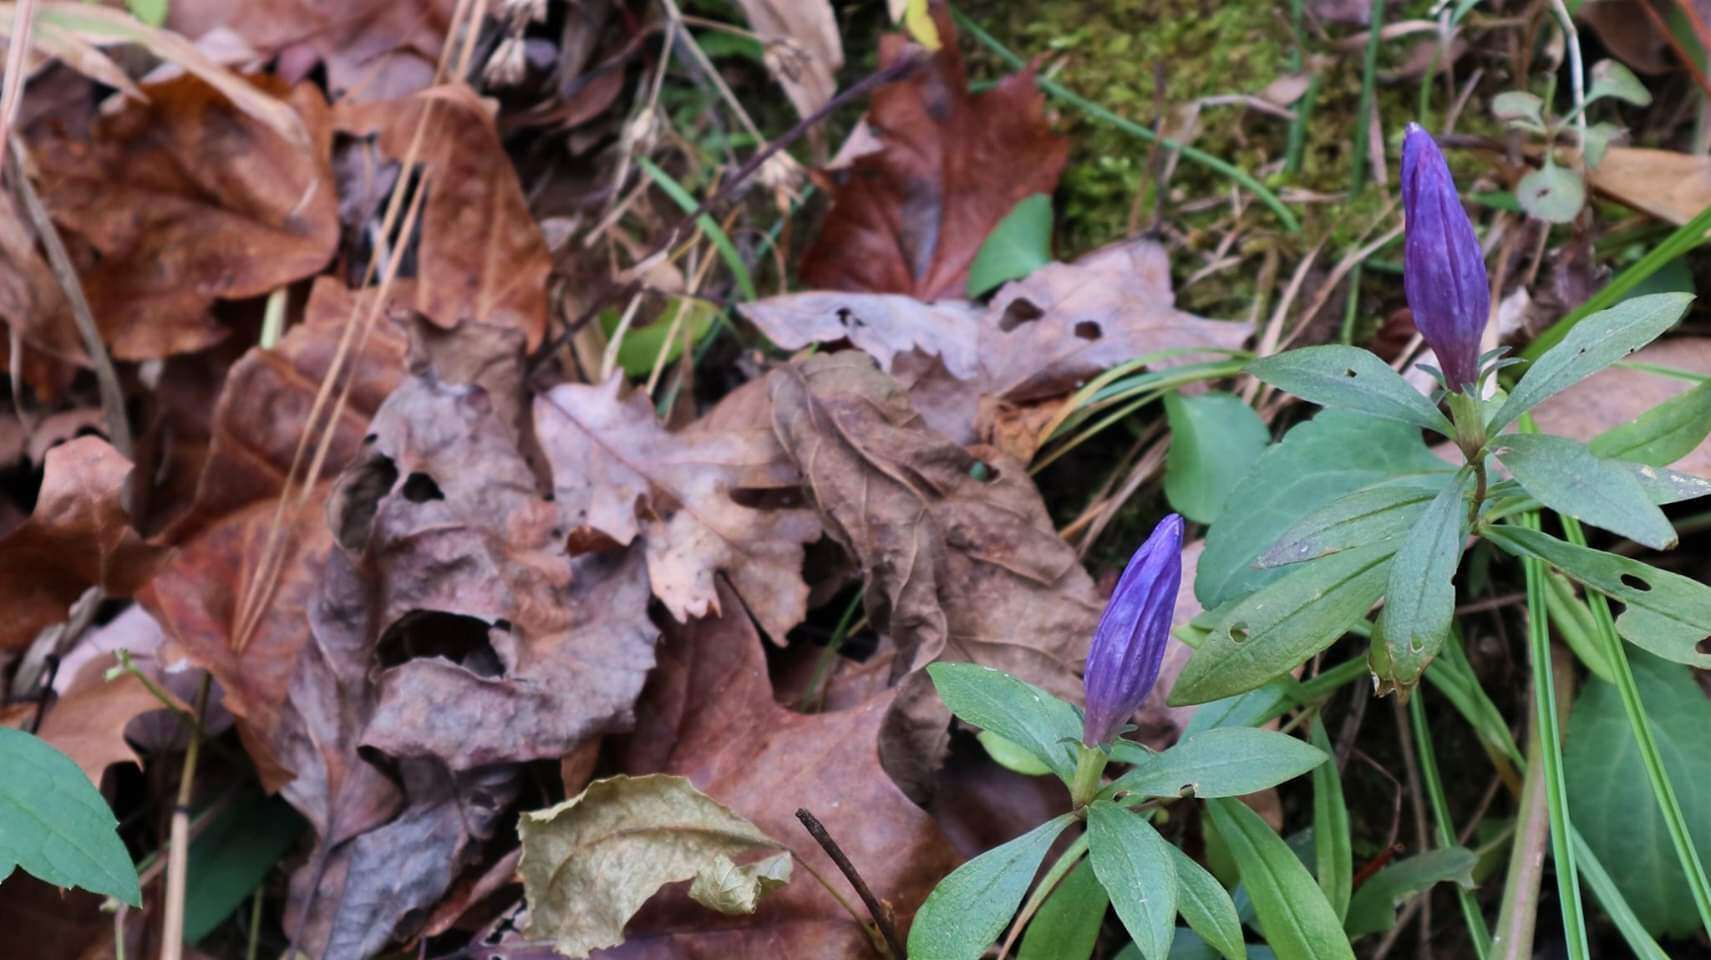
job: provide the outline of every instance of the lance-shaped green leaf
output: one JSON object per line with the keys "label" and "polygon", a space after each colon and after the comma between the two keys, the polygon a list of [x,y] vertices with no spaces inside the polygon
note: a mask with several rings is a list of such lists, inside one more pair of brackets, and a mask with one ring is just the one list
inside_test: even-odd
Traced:
{"label": "lance-shaped green leaf", "polygon": [[1315,747],[1287,734],[1247,727],[1221,727],[1200,733],[1158,754],[1126,741],[1116,741],[1110,750],[1114,760],[1135,765],[1105,789],[1105,796],[1127,793],[1140,796],[1193,796],[1206,798],[1244,795],[1266,789],[1305,773],[1323,763],[1327,755]]}
{"label": "lance-shaped green leaf", "polygon": [[1488,432],[1494,435],[1547,398],[1650,343],[1678,321],[1693,298],[1687,293],[1662,293],[1630,298],[1581,320],[1553,348],[1534,361],[1488,425]]}
{"label": "lance-shaped green leaf", "polygon": [[1230,895],[1211,873],[1173,844],[1168,847],[1172,855],[1178,884],[1178,910],[1190,928],[1227,960],[1243,960],[1247,955],[1241,921]]}
{"label": "lance-shaped green leaf", "polygon": [[1232,394],[1214,391],[1187,397],[1176,392],[1165,394],[1164,403],[1171,431],[1171,443],[1166,458],[1165,493],[1172,507],[1196,523],[1211,524],[1220,515],[1233,487],[1238,484],[1269,444],[1270,432],[1250,406]]}
{"label": "lance-shaped green leaf", "polygon": [[[1339,919],[1346,916],[1351,893],[1353,868],[1349,817],[1337,764],[1333,761],[1316,766],[1312,772],[1313,793],[1315,864],[1318,883]],[[1310,725],[1311,742],[1329,757],[1332,750],[1328,737],[1319,718],[1315,716]]]}
{"label": "lance-shaped green leaf", "polygon": [[1019,960],[1087,960],[1092,954],[1110,900],[1094,872],[1090,862],[1083,860],[1056,887],[1028,925],[1017,956]]}
{"label": "lance-shaped green leaf", "polygon": [[41,739],[26,732],[0,727],[0,882],[18,867],[47,883],[60,887],[78,887],[141,907],[138,874],[122,840],[117,836],[117,822],[105,801],[74,761]]}
{"label": "lance-shaped green leaf", "polygon": [[1283,676],[1244,693],[1201,704],[1194,712],[1182,732],[1182,739],[1186,740],[1205,731],[1222,727],[1241,727],[1257,725],[1265,718],[1282,712],[1281,705],[1291,701],[1293,691],[1299,684],[1293,677]]}
{"label": "lance-shaped green leaf", "polygon": [[1029,752],[1066,781],[1073,776],[1076,760],[1074,741],[1081,737],[1082,720],[1073,706],[1046,691],[997,669],[971,663],[940,661],[926,668],[941,698],[957,717],[979,728],[990,731]]}
{"label": "lance-shaped green leaf", "polygon": [[1246,371],[1264,382],[1321,406],[1349,410],[1381,418],[1413,424],[1452,437],[1454,430],[1447,418],[1430,401],[1405,381],[1397,372],[1369,351],[1351,346],[1333,344],[1293,350],[1257,360],[1249,365]]}
{"label": "lance-shaped green leaf", "polygon": [[1485,537],[1512,555],[1537,557],[1577,581],[1622,603],[1625,608],[1615,621],[1618,632],[1629,642],[1665,659],[1697,667],[1711,668],[1711,654],[1700,653],[1696,646],[1711,633],[1711,588],[1693,579],[1659,569],[1633,559],[1569,543],[1543,533],[1503,523],[1488,530]]}
{"label": "lance-shaped green leaf", "polygon": [[1711,381],[1706,381],[1652,408],[1630,422],[1616,426],[1592,439],[1588,447],[1597,456],[1631,461],[1655,467],[1664,467],[1691,453],[1711,432]]}
{"label": "lance-shaped green leaf", "polygon": [[1252,689],[1289,670],[1332,643],[1360,619],[1383,592],[1394,543],[1381,543],[1337,553],[1297,566],[1289,575],[1233,604],[1204,639],[1180,675],[1168,699],[1172,705],[1201,703]]}
{"label": "lance-shaped green leaf", "polygon": [[1177,908],[1177,877],[1170,847],[1145,818],[1108,801],[1096,801],[1087,808],[1089,856],[1100,883],[1104,886],[1122,923],[1147,960],[1165,960],[1169,956]]}
{"label": "lance-shaped green leaf", "polygon": [[1232,854],[1266,940],[1280,960],[1353,960],[1354,955],[1337,915],[1311,874],[1286,844],[1255,812],[1236,799],[1208,800],[1204,810]]}
{"label": "lance-shaped green leaf", "polygon": [[1665,505],[1711,495],[1711,482],[1696,476],[1662,467],[1657,467],[1626,461],[1607,461],[1629,472],[1639,484],[1649,502],[1656,505]]}
{"label": "lance-shaped green leaf", "polygon": [[967,862],[941,881],[927,897],[912,922],[907,946],[909,956],[947,960],[977,960],[1010,922],[1046,853],[1059,834],[1075,819],[1071,814],[1063,814]]}
{"label": "lance-shaped green leaf", "polygon": [[1454,476],[1450,471],[1439,473],[1413,475],[1386,480],[1352,492],[1309,514],[1294,525],[1258,558],[1256,566],[1270,567],[1307,561],[1338,551],[1391,539],[1414,527],[1426,506]]}
{"label": "lance-shaped green leaf", "polygon": [[1397,906],[1410,895],[1423,891],[1440,882],[1455,882],[1469,889],[1473,888],[1472,870],[1478,860],[1475,854],[1462,846],[1432,850],[1391,864],[1363,883],[1350,902],[1345,931],[1352,937],[1388,930],[1395,925]]}
{"label": "lance-shaped green leaf", "polygon": [[1462,551],[1464,518],[1467,509],[1463,493],[1472,478],[1463,472],[1431,501],[1415,525],[1405,534],[1389,568],[1381,630],[1386,656],[1374,660],[1385,669],[1377,674],[1383,687],[1405,690],[1412,688],[1447,638],[1454,614],[1455,594],[1453,579]]}
{"label": "lance-shaped green leaf", "polygon": [[1603,460],[1591,454],[1584,445],[1567,438],[1543,434],[1513,434],[1499,438],[1493,445],[1497,457],[1529,494],[1547,507],[1597,527],[1625,536],[1656,550],[1673,546],[1678,539],[1667,518],[1650,500],[1633,471],[1623,464]]}

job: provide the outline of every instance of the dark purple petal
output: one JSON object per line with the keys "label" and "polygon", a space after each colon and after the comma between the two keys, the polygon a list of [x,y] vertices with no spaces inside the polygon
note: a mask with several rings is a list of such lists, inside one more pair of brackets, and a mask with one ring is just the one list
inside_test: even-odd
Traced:
{"label": "dark purple petal", "polygon": [[1448,389],[1455,391],[1476,382],[1481,340],[1490,309],[1488,279],[1477,236],[1457,194],[1450,171],[1432,136],[1417,124],[1409,124],[1405,135],[1402,160],[1402,189],[1406,228],[1404,271],[1405,292],[1417,328],[1438,357]]}
{"label": "dark purple petal", "polygon": [[1130,560],[1115,589],[1098,625],[1086,662],[1084,676],[1086,707],[1083,742],[1092,747],[1110,741],[1139,707],[1155,684],[1168,641],[1181,575],[1181,551],[1184,523],[1180,516],[1172,514],[1163,519]]}

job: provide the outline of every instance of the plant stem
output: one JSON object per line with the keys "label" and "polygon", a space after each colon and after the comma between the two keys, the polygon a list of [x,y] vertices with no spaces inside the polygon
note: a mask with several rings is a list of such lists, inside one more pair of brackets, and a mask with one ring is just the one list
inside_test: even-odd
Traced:
{"label": "plant stem", "polygon": [[1071,787],[1071,795],[1074,806],[1079,810],[1092,800],[1100,790],[1103,771],[1109,759],[1101,748],[1080,745],[1078,761]]}
{"label": "plant stem", "polygon": [[1082,833],[1058,859],[1035,887],[1028,900],[1016,917],[995,960],[1005,960],[1015,941],[1050,894],[1086,852],[1088,845],[1087,833]]}
{"label": "plant stem", "polygon": [[895,925],[891,910],[878,900],[842,849],[830,836],[821,822],[807,808],[799,808],[794,815],[843,874],[865,905],[873,922],[889,947],[893,956],[900,960],[908,955]]}
{"label": "plant stem", "polygon": [[202,721],[210,691],[211,674],[204,673],[194,708],[194,723],[190,730],[190,739],[183,766],[175,806],[171,815],[170,844],[162,935],[161,960],[180,960],[183,948],[183,933],[189,837],[189,807],[193,797],[195,777],[203,731]]}
{"label": "plant stem", "polygon": [[[1455,831],[1451,823],[1447,800],[1436,760],[1432,738],[1424,708],[1424,687],[1415,689],[1409,701],[1408,710],[1426,793],[1432,809],[1435,826],[1436,844],[1440,849],[1457,846]],[[1479,906],[1471,891],[1456,884],[1455,891],[1478,960],[1484,960],[1488,957],[1491,938]]]}
{"label": "plant stem", "polygon": [[1492,942],[1493,956],[1499,960],[1527,960],[1532,956],[1545,851],[1549,838],[1549,815],[1542,763],[1543,740],[1536,714],[1529,726],[1527,748],[1527,770],[1518,804],[1516,833],[1511,850],[1495,935]]}
{"label": "plant stem", "polygon": [[[1607,663],[1615,677],[1615,684],[1643,763],[1653,796],[1661,812],[1678,860],[1683,870],[1704,928],[1711,933],[1711,884],[1690,833],[1674,786],[1664,765],[1622,640],[1618,634],[1605,596],[1588,588],[1587,599]],[[1586,538],[1579,522],[1565,514],[1560,518],[1568,541],[1578,546],[1586,546]]]}

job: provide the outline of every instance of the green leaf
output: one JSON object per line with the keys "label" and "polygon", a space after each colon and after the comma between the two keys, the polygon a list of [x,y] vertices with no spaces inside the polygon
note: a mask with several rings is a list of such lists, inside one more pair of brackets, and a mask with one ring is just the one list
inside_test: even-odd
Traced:
{"label": "green leaf", "polygon": [[1544,102],[1537,95],[1521,90],[1513,90],[1500,93],[1492,99],[1491,106],[1493,117],[1501,122],[1524,121],[1535,127],[1543,126],[1541,110]]}
{"label": "green leaf", "polygon": [[1463,524],[1467,507],[1462,493],[1472,478],[1464,472],[1432,500],[1411,530],[1405,534],[1390,564],[1380,630],[1386,654],[1379,677],[1382,686],[1405,690],[1412,688],[1445,641],[1454,616],[1455,592],[1453,578],[1460,561],[1463,543]]}
{"label": "green leaf", "polygon": [[168,0],[126,0],[126,6],[130,13],[139,20],[151,27],[160,27],[165,23],[168,12]]}
{"label": "green leaf", "polygon": [[1693,297],[1679,293],[1662,293],[1630,298],[1581,320],[1551,349],[1534,361],[1488,425],[1488,433],[1495,435],[1521,415],[1553,395],[1645,346],[1673,326],[1686,310]]}
{"label": "green leaf", "polygon": [[1063,879],[1041,907],[1027,928],[1017,955],[1019,960],[1086,960],[1092,955],[1109,903],[1108,895],[1097,879],[1090,862],[1084,860]]}
{"label": "green leaf", "polygon": [[1590,125],[1584,131],[1585,139],[1583,156],[1588,169],[1594,169],[1599,165],[1606,154],[1611,142],[1626,132],[1626,128],[1610,123],[1603,122]]}
{"label": "green leaf", "polygon": [[1706,381],[1650,409],[1632,421],[1615,427],[1592,439],[1588,447],[1597,456],[1625,460],[1656,467],[1666,467],[1692,452],[1711,432],[1711,381]]}
{"label": "green leaf", "polygon": [[[1312,770],[1313,796],[1313,829],[1317,880],[1333,910],[1340,919],[1346,916],[1351,892],[1353,868],[1349,817],[1337,764],[1333,761],[1323,763]],[[1321,721],[1316,715],[1309,726],[1312,743],[1329,758],[1333,749]]]}
{"label": "green leaf", "polygon": [[229,917],[256,889],[290,849],[307,824],[282,798],[265,796],[252,787],[231,803],[221,809],[189,848],[186,884],[184,938],[190,944],[198,943]]}
{"label": "green leaf", "polygon": [[1460,846],[1433,850],[1390,864],[1363,883],[1350,902],[1345,932],[1352,938],[1391,929],[1395,924],[1397,907],[1408,897],[1441,882],[1455,882],[1471,890],[1475,885],[1471,874],[1478,857],[1471,851]]}
{"label": "green leaf", "polygon": [[1635,474],[1623,465],[1595,457],[1585,446],[1567,438],[1544,434],[1509,434],[1495,440],[1492,451],[1528,493],[1549,508],[1656,549],[1666,549],[1678,542],[1674,529],[1658,507],[1651,503]]}
{"label": "green leaf", "polygon": [[1170,847],[1145,818],[1108,801],[1097,801],[1086,808],[1090,860],[1123,925],[1148,960],[1166,960],[1170,950],[1177,910],[1177,877]]}
{"label": "green leaf", "polygon": [[1401,375],[1368,350],[1335,344],[1293,350],[1258,360],[1248,365],[1247,372],[1263,381],[1306,400],[1328,408],[1344,409],[1427,428],[1451,438],[1455,429],[1437,407],[1404,380]]}
{"label": "green leaf", "polygon": [[1038,776],[1052,773],[1051,768],[1039,760],[1030,752],[1016,743],[988,730],[982,730],[977,733],[977,738],[991,759],[1000,765],[1014,772],[1029,776]]}
{"label": "green leaf", "polygon": [[994,668],[971,663],[938,661],[925,668],[944,702],[955,715],[974,726],[988,730],[1026,750],[1067,782],[1073,777],[1077,754],[1072,741],[1080,741],[1082,721],[1073,706],[1044,690]]}
{"label": "green leaf", "polygon": [[1516,199],[1527,213],[1537,219],[1550,223],[1569,223],[1578,215],[1585,202],[1585,184],[1581,176],[1574,170],[1556,165],[1547,159],[1545,165],[1524,175],[1516,186]]}
{"label": "green leaf", "polygon": [[995,226],[982,243],[969,269],[966,292],[970,299],[978,298],[1008,281],[1022,278],[1052,260],[1050,247],[1053,215],[1050,197],[1042,192],[1024,198]]}
{"label": "green leaf", "polygon": [[1284,673],[1332,643],[1360,619],[1383,592],[1394,544],[1381,543],[1329,555],[1291,568],[1289,575],[1230,606],[1187,663],[1168,697],[1171,705],[1200,703],[1252,689]]}
{"label": "green leaf", "polygon": [[[711,330],[718,312],[717,308],[703,301],[681,298],[672,302],[672,309],[679,311],[688,311],[688,316],[667,346],[666,337],[672,333],[673,321],[671,316],[664,316],[643,326],[633,326],[626,333],[618,351],[617,361],[627,375],[637,378],[649,376],[657,363],[668,364],[681,357],[684,347],[684,326],[689,330],[688,341],[695,344]],[[608,337],[614,333],[621,320],[618,311],[603,312],[599,322]],[[662,346],[665,350],[664,360],[659,359]]]}
{"label": "green leaf", "polygon": [[1205,810],[1234,857],[1266,940],[1280,960],[1353,960],[1354,955],[1338,917],[1311,874],[1291,850],[1254,811],[1238,800],[1219,799],[1206,802]]}
{"label": "green leaf", "polygon": [[1247,955],[1241,921],[1229,894],[1211,873],[1172,844],[1169,848],[1174,863],[1178,890],[1178,908],[1183,919],[1220,955],[1229,960],[1241,960]]}
{"label": "green leaf", "polygon": [[1181,739],[1185,741],[1205,731],[1223,727],[1238,727],[1253,726],[1274,713],[1280,705],[1291,701],[1292,690],[1297,684],[1292,677],[1281,677],[1253,690],[1201,704],[1193,713],[1183,731]]}
{"label": "green leaf", "polygon": [[1610,96],[1641,107],[1651,104],[1652,96],[1635,74],[1625,65],[1615,59],[1604,59],[1594,64],[1590,72],[1592,82],[1586,93],[1585,102],[1590,103]]}
{"label": "green leaf", "polygon": [[1196,596],[1208,611],[1274,581],[1287,571],[1253,568],[1254,560],[1300,519],[1342,495],[1396,475],[1447,470],[1447,465],[1428,451],[1415,427],[1343,411],[1326,411],[1295,427],[1265,452],[1231,494],[1218,521],[1209,530],[1195,580]]}
{"label": "green leaf", "polygon": [[[1699,928],[1698,915],[1660,811],[1644,787],[1647,780],[1641,756],[1615,686],[1594,678],[1583,689],[1569,718],[1564,747],[1564,770],[1572,820],[1599,859],[1612,866],[1616,884],[1646,929],[1654,935],[1689,936]],[[1679,788],[1689,832],[1702,860],[1711,859],[1711,804],[1702,786],[1711,782],[1711,752],[1705,749],[1706,730],[1711,728],[1711,705],[1689,671],[1653,657],[1635,654],[1631,659],[1635,679],[1667,776]]]}
{"label": "green leaf", "polygon": [[1222,727],[1200,733],[1162,752],[1154,754],[1124,740],[1112,745],[1112,758],[1135,766],[1106,788],[1107,797],[1122,792],[1145,797],[1195,796],[1202,798],[1240,796],[1266,789],[1305,773],[1323,763],[1327,754],[1299,739],[1278,732],[1247,727]]}
{"label": "green leaf", "polygon": [[1308,561],[1338,551],[1394,538],[1413,528],[1426,506],[1456,474],[1441,472],[1388,479],[1342,496],[1298,521],[1255,561],[1260,567],[1271,567]]}
{"label": "green leaf", "polygon": [[1653,504],[1664,505],[1711,495],[1711,482],[1699,477],[1660,467],[1653,467],[1627,461],[1613,461],[1618,465],[1629,472],[1638,483],[1648,501]]}
{"label": "green leaf", "polygon": [[1701,668],[1711,668],[1711,654],[1699,653],[1697,644],[1711,634],[1711,588],[1693,579],[1658,569],[1633,559],[1569,543],[1543,533],[1507,523],[1487,529],[1486,539],[1515,556],[1535,556],[1577,581],[1622,603],[1625,608],[1615,621],[1618,632],[1631,643],[1665,659]]}
{"label": "green leaf", "polygon": [[977,960],[1010,922],[1046,853],[1058,836],[1075,818],[1069,813],[1051,819],[1025,834],[974,858],[940,881],[921,906],[911,925],[907,947],[909,956],[942,960]]}
{"label": "green leaf", "polygon": [[[623,926],[661,886],[691,879],[690,896],[707,907],[729,913],[752,913],[761,892],[779,885],[790,876],[790,853],[759,829],[679,776],[652,774],[635,778],[621,775],[595,781],[580,794],[550,808],[523,812],[518,824],[523,853],[516,872],[523,878],[529,916],[526,937],[553,941],[556,949],[569,958],[624,942]],[[738,868],[734,859],[761,856],[760,862]],[[623,863],[623,870],[608,869],[611,863]]]}
{"label": "green leaf", "polygon": [[56,887],[75,887],[113,897],[135,907],[141,906],[138,876],[128,852],[116,833],[118,824],[106,802],[73,760],[35,735],[0,726],[0,848],[0,881],[17,867]]}
{"label": "green leaf", "polygon": [[1163,397],[1172,435],[1166,463],[1165,493],[1172,507],[1195,523],[1211,524],[1220,515],[1231,491],[1258,459],[1269,443],[1269,431],[1254,411],[1238,397],[1224,392],[1208,392],[1191,397],[1173,391]]}

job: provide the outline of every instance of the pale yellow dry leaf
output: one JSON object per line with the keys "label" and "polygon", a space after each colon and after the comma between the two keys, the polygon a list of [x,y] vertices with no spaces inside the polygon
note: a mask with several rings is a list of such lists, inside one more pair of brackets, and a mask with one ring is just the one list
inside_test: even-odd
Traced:
{"label": "pale yellow dry leaf", "polygon": [[785,91],[800,116],[807,116],[826,104],[836,91],[836,73],[843,63],[843,53],[835,16],[828,0],[737,0],[746,18],[765,45],[765,62]]}
{"label": "pale yellow dry leaf", "polygon": [[1694,155],[1664,150],[1611,146],[1598,166],[1588,172],[1588,183],[1592,188],[1634,208],[1679,225],[1683,224],[1711,205],[1711,156]]}
{"label": "pale yellow dry leaf", "polygon": [[[519,866],[529,907],[528,938],[553,940],[557,951],[573,959],[623,942],[625,923],[665,884],[693,879],[691,895],[705,905],[724,912],[751,912],[761,892],[789,881],[789,851],[745,819],[703,793],[684,777],[655,774],[637,777],[617,776],[593,782],[582,794],[547,809],[525,812],[518,823],[523,852]],[[734,859],[760,853],[766,859],[738,868]]]}

